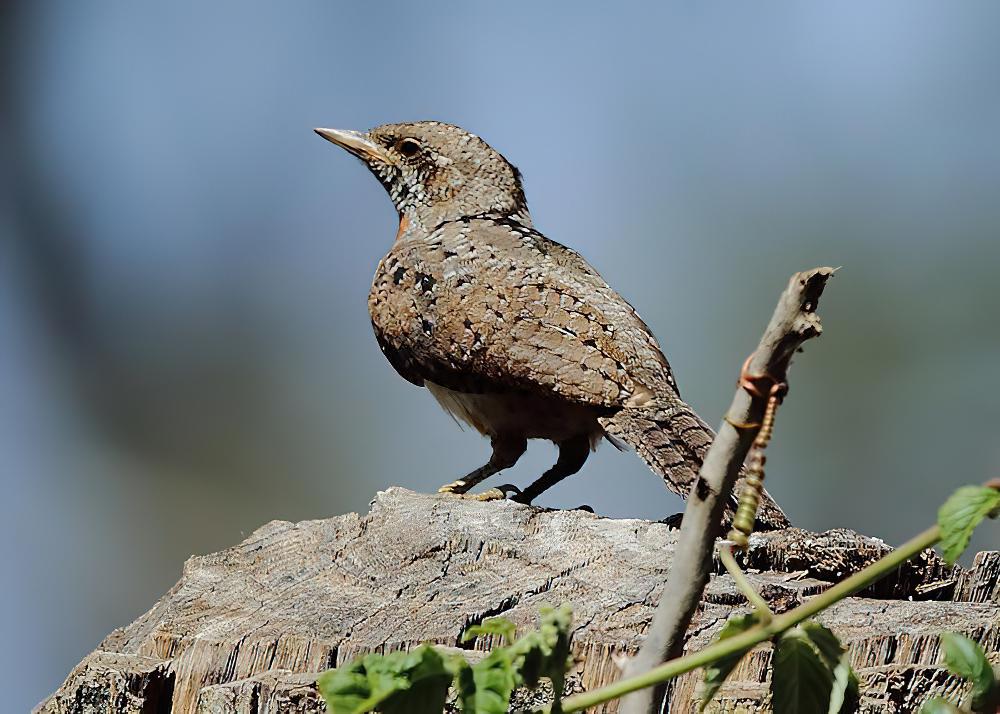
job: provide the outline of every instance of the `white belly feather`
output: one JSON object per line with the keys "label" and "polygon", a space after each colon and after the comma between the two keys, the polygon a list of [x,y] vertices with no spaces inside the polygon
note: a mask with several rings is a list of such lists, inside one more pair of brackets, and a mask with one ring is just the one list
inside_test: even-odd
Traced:
{"label": "white belly feather", "polygon": [[548,439],[557,443],[584,432],[589,433],[593,449],[604,435],[597,421],[597,410],[589,405],[568,403],[561,399],[513,392],[476,394],[455,391],[426,380],[425,385],[441,406],[457,421],[471,426],[482,434],[493,437],[499,434],[522,436],[529,439],[535,438]]}

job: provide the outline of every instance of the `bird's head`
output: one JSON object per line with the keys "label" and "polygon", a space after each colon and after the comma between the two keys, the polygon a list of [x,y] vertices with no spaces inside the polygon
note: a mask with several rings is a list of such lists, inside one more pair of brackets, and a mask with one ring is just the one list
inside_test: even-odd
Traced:
{"label": "bird's head", "polygon": [[453,125],[432,121],[383,125],[366,132],[316,128],[316,133],[360,158],[384,186],[402,218],[429,231],[444,222],[482,214],[511,217],[530,225],[520,172],[498,152],[477,136]]}

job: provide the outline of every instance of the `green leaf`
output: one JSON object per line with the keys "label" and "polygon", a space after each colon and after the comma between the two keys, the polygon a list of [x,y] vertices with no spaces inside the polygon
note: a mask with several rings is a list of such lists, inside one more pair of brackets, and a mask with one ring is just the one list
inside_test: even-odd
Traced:
{"label": "green leaf", "polygon": [[[443,711],[450,684],[454,681],[462,711],[466,714],[506,714],[512,692],[519,686],[535,687],[543,676],[551,680],[555,696],[550,712],[557,714],[561,711],[559,699],[563,690],[565,674],[570,665],[569,644],[572,617],[569,606],[540,608],[541,621],[539,630],[529,633],[507,646],[494,648],[485,658],[471,666],[461,655],[444,656],[432,647],[425,645],[408,652],[397,652],[386,655],[372,654],[356,659],[341,668],[330,670],[319,677],[317,683],[331,714],[360,714],[376,711],[386,714],[439,714]],[[514,625],[504,618],[491,618],[468,630],[462,641],[484,634],[498,635],[510,642],[514,634]]]}
{"label": "green leaf", "polygon": [[851,666],[847,648],[842,645],[836,635],[828,628],[814,620],[803,622],[801,627],[819,653],[827,667],[832,671],[833,677],[828,714],[836,714],[855,710],[859,702],[859,681]]}
{"label": "green leaf", "polygon": [[926,701],[919,710],[919,714],[961,714],[961,710],[956,706],[950,702],[942,698],[935,697]]}
{"label": "green leaf", "polygon": [[[704,671],[704,686],[699,711],[704,711],[716,694],[728,676],[749,649],[745,649],[719,659],[706,667]],[[750,613],[729,618],[719,633],[715,641],[721,641],[748,630],[756,623],[757,619],[753,613]]]}
{"label": "green leaf", "polygon": [[535,687],[543,676],[551,680],[555,697],[551,710],[554,714],[560,712],[559,699],[563,690],[564,678],[569,665],[569,645],[571,612],[567,605],[557,609],[546,607],[540,608],[541,622],[539,630],[527,633],[509,646],[496,648],[480,662],[457,671],[457,689],[464,714],[503,714],[508,711],[511,693],[520,686]]}
{"label": "green leaf", "polygon": [[520,683],[533,689],[542,677],[548,678],[552,683],[554,699],[550,711],[554,714],[561,712],[560,702],[564,687],[565,675],[572,663],[570,656],[570,631],[572,620],[572,613],[570,607],[564,604],[558,609],[546,606],[540,607],[540,615],[541,621],[539,630],[522,637],[511,647],[514,665],[520,679]]}
{"label": "green leaf", "polygon": [[815,620],[809,620],[798,626],[815,646],[827,665],[832,670],[837,666],[846,650],[837,637],[831,630]]}
{"label": "green leaf", "polygon": [[480,636],[487,635],[498,635],[501,639],[501,643],[509,644],[513,641],[516,634],[516,627],[513,622],[506,618],[498,617],[484,619],[480,624],[471,626],[462,635],[462,642],[467,642]]}
{"label": "green leaf", "polygon": [[941,530],[941,547],[944,559],[948,565],[954,565],[967,546],[974,530],[985,517],[996,517],[1000,507],[1000,491],[992,488],[980,486],[966,486],[958,489],[940,508],[938,514],[938,524]]}
{"label": "green leaf", "polygon": [[509,708],[511,694],[519,684],[519,678],[512,662],[510,648],[504,647],[495,649],[481,661],[460,671],[457,680],[457,688],[463,714],[506,714]]}
{"label": "green leaf", "polygon": [[843,714],[856,711],[859,704],[859,680],[850,663],[849,654],[845,651],[833,671],[833,681],[828,709],[828,714]]}
{"label": "green leaf", "polygon": [[997,685],[992,667],[981,647],[974,641],[963,635],[945,631],[940,637],[944,662],[950,672],[972,682],[972,705],[975,710],[985,708],[987,702]]}
{"label": "green leaf", "polygon": [[377,710],[385,714],[440,714],[443,710],[453,673],[440,653],[429,645],[423,645],[408,652],[394,652],[386,655],[370,654],[354,660],[343,667],[327,671],[318,678],[317,684],[331,714],[360,714]]}
{"label": "green leaf", "polygon": [[771,685],[773,706],[775,714],[828,714],[833,682],[833,672],[803,627],[796,627],[783,634],[778,641],[775,654]]}

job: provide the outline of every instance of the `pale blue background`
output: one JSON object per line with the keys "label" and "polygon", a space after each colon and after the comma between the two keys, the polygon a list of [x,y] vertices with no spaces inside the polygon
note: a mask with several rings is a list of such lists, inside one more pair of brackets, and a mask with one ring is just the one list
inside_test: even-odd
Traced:
{"label": "pale blue background", "polygon": [[[359,164],[311,134],[314,126],[361,128],[388,121],[433,118],[459,123],[484,136],[523,170],[535,223],[551,237],[579,249],[637,306],[664,344],[685,395],[712,423],[720,419],[737,375],[790,272],[820,264],[844,265],[821,306],[827,333],[798,360],[769,461],[768,484],[795,521],[814,530],[847,525],[896,543],[924,526],[953,487],[1000,474],[998,383],[1000,307],[1000,5],[993,3],[488,3],[7,2],[2,5],[0,167],[0,468],[5,579],[0,674],[5,710],[23,711],[43,697],[104,634],[136,617],[178,578],[184,557],[230,545],[269,519],[318,518],[364,508],[376,490],[394,483],[427,491],[483,462],[489,445],[460,431],[426,394],[395,376],[370,335],[365,300],[373,268],[395,234],[394,214],[382,190]],[[592,503],[599,513],[658,518],[681,508],[635,457],[605,447],[582,472],[541,499],[550,507]],[[539,443],[506,479],[525,484],[552,460],[554,449]],[[977,538],[980,549],[999,541],[996,525]]]}

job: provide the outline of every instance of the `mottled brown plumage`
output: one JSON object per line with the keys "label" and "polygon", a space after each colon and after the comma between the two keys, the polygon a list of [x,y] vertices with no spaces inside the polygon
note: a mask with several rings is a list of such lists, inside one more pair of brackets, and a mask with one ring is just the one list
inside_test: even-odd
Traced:
{"label": "mottled brown plumage", "polygon": [[[385,186],[401,217],[396,242],[378,265],[368,302],[377,341],[393,367],[408,381],[427,388],[448,412],[492,439],[494,452],[489,463],[443,489],[462,494],[484,479],[515,463],[533,437],[552,440],[560,447],[558,463],[516,497],[527,503],[553,484],[578,470],[602,437],[631,446],[674,492],[686,497],[713,436],[712,430],[681,400],[668,363],[652,333],[633,308],[577,253],[533,229],[517,169],[479,138],[452,125],[435,122],[385,125],[366,133],[316,130],[361,158]],[[762,526],[787,526],[783,512],[766,496],[760,518]]]}

